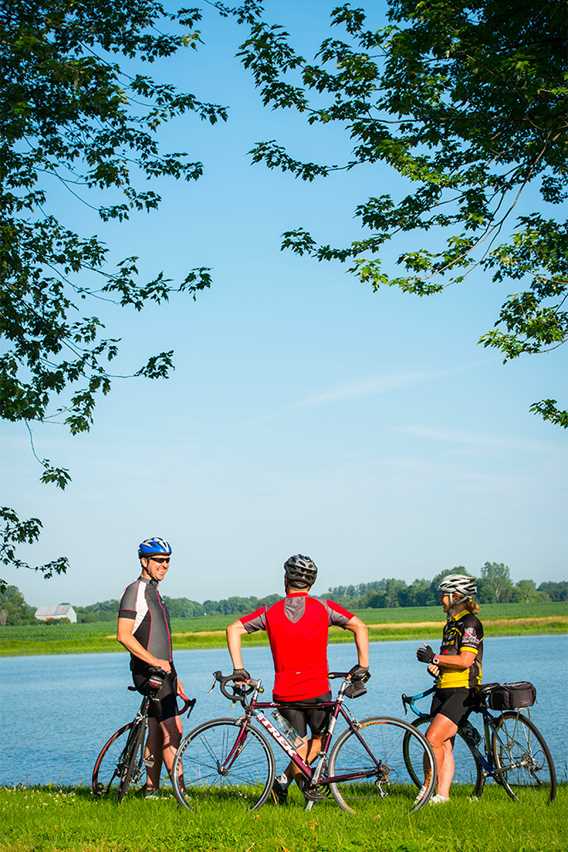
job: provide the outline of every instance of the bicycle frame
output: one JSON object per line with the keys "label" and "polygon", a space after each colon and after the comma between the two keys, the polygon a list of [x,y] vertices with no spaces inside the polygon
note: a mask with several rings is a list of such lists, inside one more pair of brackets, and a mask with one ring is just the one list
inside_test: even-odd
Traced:
{"label": "bicycle frame", "polygon": [[[491,777],[500,783],[500,772],[494,762],[491,750],[491,732],[496,729],[499,716],[494,716],[484,704],[480,703],[478,707],[473,708],[472,712],[481,714],[483,722],[483,753],[478,747],[478,743],[469,743],[476,759],[482,771],[484,778]],[[430,689],[412,696],[402,695],[402,702],[406,714],[408,706],[418,718],[429,718],[430,714],[422,711],[416,707],[416,702],[434,693],[436,687],[431,687]],[[468,718],[464,724],[457,729],[462,732],[468,724],[472,726]],[[517,768],[514,764],[506,769]],[[523,715],[517,710],[517,715]]]}
{"label": "bicycle frame", "polygon": [[[257,696],[261,686],[258,681],[251,700],[245,707],[244,723],[226,759],[220,769],[228,771],[241,752],[246,740],[249,726],[253,719],[257,721],[288,756],[303,775],[312,784],[326,784],[357,780],[376,776],[382,765],[376,758],[359,732],[359,725],[350,712],[343,707],[344,695],[347,683],[342,684],[335,700],[318,703],[317,710],[330,710],[331,713],[326,731],[323,737],[322,748],[318,756],[318,765],[314,768],[306,763],[286,738],[269,720],[263,711],[273,709],[280,709],[286,706],[275,702],[257,702]],[[348,726],[359,740],[375,765],[376,769],[331,776],[326,775],[320,779],[322,762],[327,757],[333,734],[339,716],[343,717]],[[313,705],[303,705],[300,701],[295,706],[313,709]]]}
{"label": "bicycle frame", "polygon": [[[133,719],[118,729],[103,746],[96,759],[91,778],[91,788],[95,796],[107,795],[114,781],[118,779],[120,786],[118,793],[119,801],[126,792],[128,785],[138,781],[143,770],[143,765],[151,766],[145,754],[145,746],[149,726],[148,715],[150,704],[153,698],[149,693],[143,695],[138,709]],[[126,740],[118,757],[113,756],[107,763],[107,750],[117,737],[121,736],[128,731]],[[196,703],[196,699],[184,699],[183,707],[178,712],[189,717]],[[99,783],[99,772],[103,763],[107,770],[113,767],[109,780],[104,784]],[[140,739],[142,743],[142,748],[138,755],[135,765],[131,763],[134,746]],[[129,691],[136,691],[134,687],[128,687]],[[123,785],[126,785],[123,792]]]}

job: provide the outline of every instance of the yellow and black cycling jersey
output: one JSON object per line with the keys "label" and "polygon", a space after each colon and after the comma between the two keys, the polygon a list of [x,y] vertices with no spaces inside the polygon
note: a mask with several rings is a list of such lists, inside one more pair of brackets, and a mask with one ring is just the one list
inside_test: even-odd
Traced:
{"label": "yellow and black cycling jersey", "polygon": [[[481,684],[482,678],[483,636],[483,626],[477,617],[466,610],[460,613],[449,618],[444,627],[441,647],[439,654],[439,661],[440,673],[436,682],[437,688],[455,688],[460,687],[473,688]],[[443,655],[458,655],[465,650],[471,652],[477,656],[470,669],[458,670],[454,668],[443,668]]]}

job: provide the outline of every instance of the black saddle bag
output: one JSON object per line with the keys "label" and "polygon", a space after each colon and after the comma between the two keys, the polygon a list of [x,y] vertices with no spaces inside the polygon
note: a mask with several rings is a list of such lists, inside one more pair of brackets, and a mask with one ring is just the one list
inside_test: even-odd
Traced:
{"label": "black saddle bag", "polygon": [[519,709],[525,708],[533,706],[536,700],[536,690],[533,684],[529,682],[516,682],[510,683],[496,684],[488,693],[486,697],[487,705],[492,709],[501,711]]}

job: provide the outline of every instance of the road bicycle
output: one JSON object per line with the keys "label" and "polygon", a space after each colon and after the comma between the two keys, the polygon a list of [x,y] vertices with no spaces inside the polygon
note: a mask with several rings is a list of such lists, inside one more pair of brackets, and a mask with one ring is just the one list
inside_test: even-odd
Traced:
{"label": "road bicycle", "polygon": [[[414,812],[427,803],[435,787],[435,761],[430,745],[420,731],[403,720],[387,717],[374,717],[358,721],[344,702],[347,697],[358,697],[366,691],[360,682],[352,682],[348,672],[331,672],[329,678],[342,680],[336,699],[318,703],[317,708],[328,711],[327,727],[322,735],[322,750],[311,766],[298,753],[299,737],[291,740],[267,715],[267,711],[277,711],[285,705],[257,700],[262,691],[262,681],[251,679],[243,684],[216,671],[211,689],[218,683],[225,698],[242,706],[243,712],[239,718],[219,718],[203,723],[184,736],[177,751],[173,770],[175,795],[181,805],[190,809],[206,797],[230,798],[253,810],[260,808],[270,796],[275,776],[275,759],[270,740],[277,744],[301,772],[306,810],[310,810],[316,802],[334,801],[345,811],[353,812],[358,807],[378,802],[394,794]],[[404,738],[414,770],[426,787],[423,797],[418,801],[404,762],[402,748]],[[340,717],[347,725],[330,750],[335,727]],[[184,789],[180,788],[177,767],[182,760],[184,768]]]}
{"label": "road bicycle", "polygon": [[[153,755],[144,755],[148,726],[149,711],[151,702],[159,700],[157,696],[163,682],[163,677],[153,681],[151,670],[148,689],[143,695],[140,706],[133,720],[116,730],[103,746],[96,759],[92,773],[91,788],[94,797],[113,796],[120,802],[131,787],[141,784],[147,767],[152,767]],[[195,699],[185,699],[184,704],[178,711],[179,716],[185,714],[189,717],[196,702]],[[129,686],[128,691],[137,691],[134,686]]]}
{"label": "road bicycle", "polygon": [[[471,711],[481,716],[483,734],[472,724],[469,717],[459,725],[454,742],[457,781],[470,797],[479,798],[483,793],[487,779],[491,778],[502,787],[510,798],[530,803],[539,798],[551,803],[556,797],[556,773],[554,763],[545,739],[529,716],[522,712],[530,713],[526,702],[534,703],[536,692],[531,684],[507,684],[491,683],[478,688]],[[433,717],[417,708],[416,703],[435,692],[434,687],[412,696],[401,695],[405,714],[409,708],[418,716],[411,724],[417,729],[426,729]],[[523,708],[513,707],[495,715],[489,710],[502,708],[503,695],[515,693],[509,687],[531,687],[534,697],[522,701]],[[421,786],[422,773],[405,741],[403,745],[404,760],[410,776],[417,787]]]}

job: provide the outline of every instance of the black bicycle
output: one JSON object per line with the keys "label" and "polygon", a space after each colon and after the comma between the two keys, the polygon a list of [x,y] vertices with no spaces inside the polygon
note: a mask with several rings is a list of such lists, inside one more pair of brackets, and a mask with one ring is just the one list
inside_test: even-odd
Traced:
{"label": "black bicycle", "polygon": [[[91,789],[94,797],[115,796],[119,803],[131,787],[140,784],[147,768],[152,766],[153,756],[149,754],[145,755],[145,746],[148,729],[148,714],[151,702],[156,701],[166,673],[158,669],[151,669],[147,692],[143,696],[139,708],[133,720],[116,730],[103,746],[95,762],[92,774]],[[178,711],[180,716],[186,713],[189,718],[197,699],[186,699],[182,708]],[[136,691],[135,686],[129,686],[128,691]]]}
{"label": "black bicycle", "polygon": [[[477,692],[472,712],[480,714],[483,725],[483,734],[472,724],[469,717],[459,726],[454,743],[454,749],[458,781],[471,797],[479,798],[483,793],[486,780],[491,778],[504,789],[511,799],[532,802],[539,796],[551,803],[556,797],[556,771],[550,751],[543,736],[527,714],[536,699],[536,691],[530,682],[508,684],[492,683],[481,686]],[[432,720],[432,716],[417,709],[416,703],[434,693],[434,687],[412,696],[401,695],[406,714],[408,706],[418,716],[412,723],[416,729],[426,728]],[[403,746],[404,759],[410,776],[417,787],[421,786],[423,774],[405,742]],[[500,711],[498,715],[492,715],[491,710]]]}
{"label": "black bicycle", "polygon": [[[434,757],[430,745],[418,730],[403,720],[387,717],[374,717],[358,721],[347,706],[345,699],[358,697],[366,692],[364,686],[352,681],[349,672],[331,672],[328,677],[343,679],[336,698],[318,704],[318,708],[329,711],[328,724],[322,736],[322,750],[311,766],[298,754],[298,747],[302,741],[295,732],[283,729],[278,702],[257,700],[262,690],[261,680],[250,679],[244,684],[215,671],[212,689],[218,682],[222,693],[230,701],[241,704],[243,711],[239,718],[218,718],[200,725],[184,736],[177,751],[172,774],[175,794],[180,804],[189,809],[205,797],[229,798],[253,810],[263,805],[271,794],[275,773],[275,760],[270,741],[276,743],[301,772],[306,809],[310,810],[316,802],[335,801],[342,809],[350,812],[368,804],[373,805],[392,795],[414,812],[427,803],[435,787],[436,778]],[[417,798],[402,757],[403,739],[424,790],[424,796]],[[331,744],[336,723],[340,718],[347,725],[331,749]],[[182,760],[184,768],[184,785],[181,789],[177,767]],[[274,722],[267,715],[270,710]]]}

